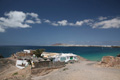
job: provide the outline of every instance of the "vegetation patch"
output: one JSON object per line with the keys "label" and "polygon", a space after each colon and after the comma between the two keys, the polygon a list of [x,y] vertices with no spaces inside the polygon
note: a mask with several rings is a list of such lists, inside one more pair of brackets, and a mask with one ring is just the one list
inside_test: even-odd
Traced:
{"label": "vegetation patch", "polygon": [[12,76],[17,75],[18,75],[18,72],[16,72],[12,74],[14,75]]}
{"label": "vegetation patch", "polygon": [[38,57],[41,57],[41,54],[46,50],[44,49],[38,49],[34,51],[33,54],[34,54]]}
{"label": "vegetation patch", "polygon": [[68,70],[68,68],[64,68],[63,71]]}
{"label": "vegetation patch", "polygon": [[21,76],[24,77],[24,75]]}

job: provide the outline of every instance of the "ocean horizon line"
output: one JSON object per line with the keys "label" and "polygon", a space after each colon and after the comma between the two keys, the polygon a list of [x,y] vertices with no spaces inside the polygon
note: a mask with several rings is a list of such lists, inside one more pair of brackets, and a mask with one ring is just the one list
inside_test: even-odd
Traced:
{"label": "ocean horizon line", "polygon": [[54,47],[120,47],[120,45],[0,45],[0,47],[7,46],[46,46],[46,47],[48,46],[51,47],[49,46]]}

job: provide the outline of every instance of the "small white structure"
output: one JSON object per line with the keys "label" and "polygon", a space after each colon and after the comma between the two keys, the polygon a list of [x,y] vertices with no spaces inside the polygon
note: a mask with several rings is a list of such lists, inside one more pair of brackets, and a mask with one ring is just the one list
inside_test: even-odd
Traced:
{"label": "small white structure", "polygon": [[21,69],[25,68],[28,64],[29,63],[25,60],[17,60],[16,63],[16,68],[17,66],[20,70]]}
{"label": "small white structure", "polygon": [[23,50],[25,53],[30,53],[31,50],[25,50],[27,49]]}
{"label": "small white structure", "polygon": [[40,55],[43,56],[45,58],[53,58],[59,55],[59,53],[52,53],[44,52]]}
{"label": "small white structure", "polygon": [[67,62],[71,60],[77,61],[77,55],[76,55],[72,53],[63,53],[58,56],[56,56],[54,57],[54,61],[56,61]]}

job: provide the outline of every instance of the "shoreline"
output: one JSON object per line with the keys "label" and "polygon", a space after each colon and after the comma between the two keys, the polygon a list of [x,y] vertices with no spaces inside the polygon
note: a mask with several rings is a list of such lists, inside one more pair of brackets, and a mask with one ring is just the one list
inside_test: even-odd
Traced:
{"label": "shoreline", "polygon": [[[31,46],[23,47],[25,46],[19,47],[20,46],[16,47],[10,47],[12,46],[8,47],[4,47],[2,48],[1,46],[0,50],[1,54],[6,58],[8,57],[13,53],[24,50],[25,49],[32,49],[30,50],[35,49],[39,49],[37,48],[41,49],[39,48],[43,49],[42,48],[46,49],[47,52],[55,52],[59,53],[63,52],[63,53],[67,52],[71,52],[75,54],[79,55],[85,58],[90,60],[97,61],[98,59],[93,60],[92,58],[95,57],[101,57],[99,59],[100,61],[102,56],[103,57],[102,55],[106,56],[109,55],[115,56],[120,53],[120,48],[109,48],[95,47],[90,48],[92,47],[74,47],[70,46],[72,47],[64,46],[48,46],[44,47],[46,46],[43,47],[41,46],[42,47],[38,46],[34,47],[34,46],[29,47]],[[99,54],[100,52],[100,56],[97,55],[97,52]],[[5,49],[7,50],[4,50]],[[90,56],[87,56],[88,55]]]}
{"label": "shoreline", "polygon": [[120,48],[120,46],[114,45],[0,45],[0,47],[7,47],[16,46],[14,47],[19,46],[17,47],[22,46],[20,47],[25,46],[36,46],[41,47],[39,46],[44,47],[105,47],[116,48]]}
{"label": "shoreline", "polygon": [[100,47],[113,48],[120,48],[120,46],[112,46],[100,45],[55,45],[55,47]]}

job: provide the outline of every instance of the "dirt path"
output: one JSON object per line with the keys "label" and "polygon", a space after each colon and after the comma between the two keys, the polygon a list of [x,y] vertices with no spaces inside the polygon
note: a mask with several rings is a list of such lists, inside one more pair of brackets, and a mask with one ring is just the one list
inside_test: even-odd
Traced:
{"label": "dirt path", "polygon": [[52,72],[51,73],[44,76],[40,76],[32,77],[32,80],[120,80],[120,69],[108,68],[96,67],[93,65],[97,62],[87,61],[82,61],[79,63],[69,64],[65,67],[62,68],[58,70],[57,69]]}

